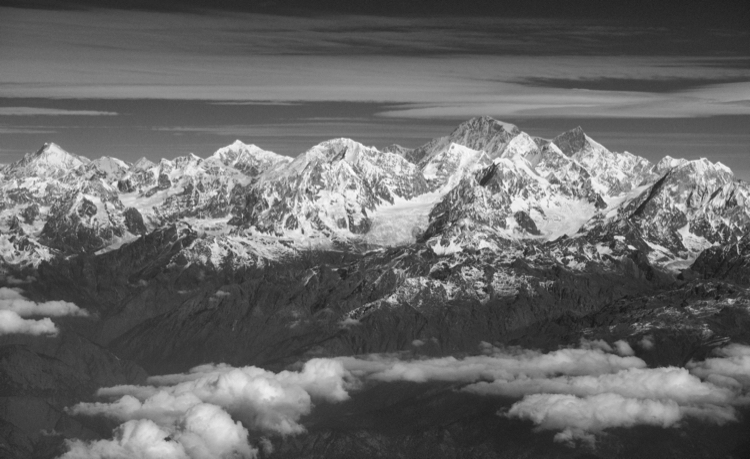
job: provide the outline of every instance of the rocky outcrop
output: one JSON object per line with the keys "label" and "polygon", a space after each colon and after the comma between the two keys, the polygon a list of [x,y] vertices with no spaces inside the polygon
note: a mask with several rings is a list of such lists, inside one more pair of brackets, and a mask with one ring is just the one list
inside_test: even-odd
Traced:
{"label": "rocky outcrop", "polygon": [[66,450],[64,443],[66,438],[96,439],[108,435],[111,427],[106,423],[74,419],[66,413],[65,408],[82,400],[94,400],[94,394],[99,387],[123,384],[143,384],[147,375],[141,368],[131,362],[121,360],[109,352],[81,337],[69,329],[65,329],[57,338],[41,338],[20,335],[0,336],[0,429],[3,433],[0,442],[0,453],[3,457],[14,458],[36,457],[47,458],[57,457]]}

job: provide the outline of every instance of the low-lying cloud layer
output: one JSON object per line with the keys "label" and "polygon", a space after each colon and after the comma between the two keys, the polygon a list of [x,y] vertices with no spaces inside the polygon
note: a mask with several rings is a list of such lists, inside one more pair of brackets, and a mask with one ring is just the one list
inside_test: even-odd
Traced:
{"label": "low-lying cloud layer", "polygon": [[736,344],[732,344],[723,348],[716,350],[715,353],[718,357],[709,358],[702,362],[691,362],[687,365],[691,372],[696,375],[707,380],[715,382],[718,385],[727,385],[731,387],[750,387],[750,346]]}
{"label": "low-lying cloud layer", "polygon": [[401,361],[397,356],[383,356],[373,355],[362,359],[351,357],[340,358],[346,369],[356,376],[366,379],[384,381],[394,381],[401,380],[417,382],[438,381],[464,382],[468,383],[483,380],[494,380],[515,378],[520,375],[543,378],[558,374],[575,376],[609,373],[629,368],[643,368],[647,365],[639,358],[615,355],[600,349],[563,349],[545,354],[536,351],[513,348],[502,349],[483,343],[484,355],[472,356],[461,359],[449,357],[421,360]]}
{"label": "low-lying cloud layer", "polygon": [[555,441],[571,442],[575,440],[594,441],[594,435],[608,428],[647,425],[675,427],[688,417],[719,424],[737,420],[735,406],[749,404],[747,391],[750,387],[750,347],[736,344],[717,351],[717,357],[688,365],[688,369],[673,367],[648,368],[643,360],[637,358],[630,344],[623,340],[612,343],[583,340],[579,349],[563,349],[545,354],[513,348],[499,348],[483,343],[484,355],[459,360],[451,357],[403,362],[392,356],[371,356],[365,359],[343,358],[344,366],[360,378],[383,381],[403,380],[416,382],[437,381],[467,382],[464,391],[481,395],[522,398],[509,409],[498,414],[511,418],[530,420],[543,430],[557,430]]}
{"label": "low-lying cloud layer", "polygon": [[[206,365],[194,368],[190,373],[153,377],[148,380],[150,386],[119,386],[101,390],[99,396],[121,397],[112,403],[81,403],[68,410],[73,415],[102,415],[125,423],[116,430],[114,439],[87,443],[75,441],[69,443],[70,449],[65,458],[89,457],[94,458],[117,457],[192,458],[254,457],[257,451],[248,442],[247,428],[267,434],[288,435],[298,434],[306,431],[298,420],[312,409],[313,401],[339,402],[348,399],[344,378],[349,374],[338,360],[314,359],[307,362],[300,372],[286,371],[275,373],[253,367],[236,368],[225,365]],[[156,445],[153,453],[147,449],[150,445]]]}
{"label": "low-lying cloud layer", "polygon": [[[59,330],[48,317],[71,316],[89,316],[88,312],[69,302],[63,301],[52,301],[39,303],[29,300],[21,294],[19,289],[0,287],[0,335],[18,333],[23,334],[55,336]],[[25,318],[35,316],[44,318],[38,320]]]}
{"label": "low-lying cloud layer", "polygon": [[520,399],[497,415],[534,422],[538,429],[556,431],[555,440],[572,444],[580,440],[593,443],[596,435],[609,428],[648,425],[666,428],[677,427],[686,419],[722,424],[737,420],[736,407],[750,404],[750,346],[735,344],[716,351],[716,356],[701,362],[691,362],[687,368],[668,367],[648,368],[625,340],[612,343],[583,340],[579,348],[567,348],[547,353],[517,348],[500,348],[482,342],[480,355],[458,359],[453,357],[405,360],[396,355],[375,355],[309,360],[300,370],[275,373],[254,367],[235,368],[224,364],[199,366],[187,373],[150,377],[147,386],[119,386],[101,389],[97,395],[114,400],[106,403],[81,403],[68,410],[73,415],[105,416],[124,423],[116,430],[113,439],[93,442],[71,441],[65,458],[142,457],[178,458],[255,457],[259,450],[248,442],[248,430],[263,435],[296,435],[306,431],[299,419],[313,410],[313,402],[342,402],[349,398],[349,391],[358,390],[364,382],[384,384],[395,381],[427,382],[440,381],[466,384],[459,390],[480,395]]}

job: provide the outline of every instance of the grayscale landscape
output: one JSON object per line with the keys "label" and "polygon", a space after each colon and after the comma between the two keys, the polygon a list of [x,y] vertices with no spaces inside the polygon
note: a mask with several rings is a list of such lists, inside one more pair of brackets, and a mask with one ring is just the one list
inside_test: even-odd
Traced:
{"label": "grayscale landscape", "polygon": [[88,459],[345,458],[750,458],[750,41],[748,7],[715,9],[637,2],[638,11],[591,2],[331,2],[205,3],[190,0],[154,6],[145,2],[11,2],[0,6],[0,354],[0,458]]}

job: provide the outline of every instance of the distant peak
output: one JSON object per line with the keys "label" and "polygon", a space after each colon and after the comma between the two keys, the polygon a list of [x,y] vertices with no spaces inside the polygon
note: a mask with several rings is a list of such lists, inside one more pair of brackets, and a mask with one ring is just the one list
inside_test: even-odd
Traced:
{"label": "distant peak", "polygon": [[321,142],[320,145],[328,145],[326,144],[335,145],[361,145],[360,143],[350,138],[342,137],[338,137],[340,138],[334,138]]}
{"label": "distant peak", "polygon": [[367,148],[366,146],[350,138],[341,137],[327,140],[320,143],[314,147],[316,149],[325,150],[336,153],[340,152],[342,148],[351,149],[358,149],[356,150]]}
{"label": "distant peak", "polygon": [[70,154],[61,147],[55,143],[51,142],[48,142],[43,144],[43,146],[35,153],[38,155],[45,153],[59,153]]}
{"label": "distant peak", "polygon": [[470,119],[458,126],[457,131],[470,130],[485,130],[489,128],[496,130],[503,130],[509,132],[519,129],[515,125],[497,120],[489,116],[481,116],[479,117],[475,117]]}
{"label": "distant peak", "polygon": [[580,125],[574,128],[561,134],[554,138],[552,142],[567,156],[571,156],[584,148],[588,138]]}
{"label": "distant peak", "polygon": [[88,163],[90,160],[84,157],[70,153],[58,145],[52,142],[47,142],[35,153],[31,156],[33,157],[46,162],[64,164],[67,166],[74,166],[81,164]]}
{"label": "distant peak", "polygon": [[399,154],[400,153],[411,149],[402,146],[394,143],[383,148],[382,151],[384,152],[391,153],[395,153]]}
{"label": "distant peak", "polygon": [[574,128],[567,131],[559,135],[557,138],[563,137],[576,138],[583,138],[587,137],[582,127],[579,125]]}
{"label": "distant peak", "polygon": [[247,144],[242,141],[238,139],[231,144],[223,148],[228,149],[234,150],[249,149],[258,149],[257,145],[251,144]]}
{"label": "distant peak", "polygon": [[705,157],[695,160],[677,159],[666,155],[656,166],[656,170],[662,174],[669,171],[679,171],[683,170],[695,175],[712,174],[718,174],[727,177],[734,177],[733,171],[727,166],[720,162],[713,163]]}
{"label": "distant peak", "polygon": [[342,137],[327,140],[318,144],[303,154],[309,158],[316,157],[333,162],[344,160],[352,164],[358,160],[360,153],[371,148],[349,138]]}
{"label": "distant peak", "polygon": [[254,144],[247,144],[238,139],[232,143],[215,151],[212,156],[215,157],[222,158],[228,154],[231,156],[245,152],[258,153],[264,150]]}
{"label": "distant peak", "polygon": [[145,157],[141,157],[140,159],[136,161],[133,165],[134,168],[139,169],[145,169],[150,168],[155,166],[155,163],[154,163]]}

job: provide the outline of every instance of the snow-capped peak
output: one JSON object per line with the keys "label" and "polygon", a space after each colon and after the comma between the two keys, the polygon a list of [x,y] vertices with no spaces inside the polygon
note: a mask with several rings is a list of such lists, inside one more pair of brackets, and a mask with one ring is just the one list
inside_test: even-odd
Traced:
{"label": "snow-capped peak", "polygon": [[579,126],[554,138],[552,143],[566,155],[584,167],[592,175],[594,188],[603,196],[617,196],[655,178],[657,174],[652,164],[644,158],[627,153],[612,152],[584,133],[583,129]]}
{"label": "snow-capped peak", "polygon": [[69,153],[56,144],[52,143],[45,143],[40,149],[33,153],[28,153],[20,160],[5,167],[3,171],[11,176],[21,177],[34,176],[42,177],[46,175],[60,175],[90,162],[88,158],[83,157]]}
{"label": "snow-capped peak", "polygon": [[251,147],[257,147],[253,144],[246,144],[237,138],[233,143],[226,147],[227,148],[235,149],[239,149]]}
{"label": "snow-capped peak", "polygon": [[37,153],[38,155],[44,153],[56,155],[64,155],[69,153],[63,149],[58,145],[52,142],[46,142],[43,146]]}
{"label": "snow-capped peak", "polygon": [[116,174],[122,171],[129,169],[130,166],[125,162],[117,158],[105,156],[103,156],[95,160],[90,163],[103,172],[110,174]]}
{"label": "snow-capped peak", "polygon": [[486,116],[473,118],[461,124],[447,136],[438,138],[410,152],[408,158],[423,168],[447,153],[453,143],[475,151],[483,151],[489,159],[498,157],[509,142],[521,132],[516,126]]}
{"label": "snow-capped peak", "polygon": [[285,164],[291,162],[291,158],[267,151],[253,144],[246,144],[239,140],[235,140],[233,143],[217,150],[209,159],[209,161],[217,161],[226,166],[233,167],[251,176],[257,175],[279,164]]}
{"label": "snow-capped peak", "polygon": [[450,142],[465,146],[475,150],[484,150],[489,156],[494,158],[500,154],[509,141],[521,133],[521,132],[516,126],[509,123],[502,122],[490,117],[485,116],[483,117],[475,117],[459,125],[448,137]]}
{"label": "snow-capped peak", "polygon": [[734,175],[732,170],[730,168],[719,161],[718,161],[714,163],[714,166],[719,169],[726,171],[726,172],[731,174]]}
{"label": "snow-capped peak", "polygon": [[43,162],[48,165],[62,168],[65,167],[75,167],[89,162],[90,161],[86,158],[71,154],[63,149],[58,145],[54,143],[45,143],[43,147],[33,155],[36,162]]}
{"label": "snow-capped peak", "polygon": [[708,173],[713,173],[723,177],[727,180],[731,180],[734,175],[732,170],[721,162],[714,163],[706,158],[701,158],[696,160],[676,159],[666,155],[655,167],[655,170],[661,174],[671,171],[675,171],[684,169],[688,170],[692,173],[700,175],[704,175]]}
{"label": "snow-capped peak", "polygon": [[248,151],[252,152],[262,150],[254,144],[246,144],[239,140],[235,140],[233,143],[219,149],[211,156],[222,159],[224,159],[233,155],[238,155],[244,151]]}
{"label": "snow-capped peak", "polygon": [[572,156],[576,153],[584,149],[587,143],[588,137],[579,125],[575,128],[565,132],[555,137],[552,141],[562,152],[568,156]]}
{"label": "snow-capped peak", "polygon": [[150,160],[144,157],[142,157],[133,164],[133,169],[146,170],[152,168],[156,166],[156,164]]}
{"label": "snow-capped peak", "polygon": [[378,151],[373,147],[368,147],[360,143],[348,138],[335,138],[320,143],[298,157],[304,157],[308,161],[314,160],[335,161],[343,159],[350,164],[355,164],[358,160],[360,153],[365,151],[374,152]]}
{"label": "snow-capped peak", "polygon": [[[505,147],[501,155],[503,157],[511,157],[519,155],[524,157],[539,150],[537,144],[529,135],[524,132],[522,132],[514,137]],[[534,165],[536,164],[537,158],[533,159],[529,157],[529,161]]]}
{"label": "snow-capped peak", "polygon": [[472,118],[465,122],[460,124],[454,131],[454,133],[470,131],[486,133],[487,131],[494,130],[496,131],[503,130],[511,133],[519,130],[515,125],[498,120],[488,116],[481,116]]}

